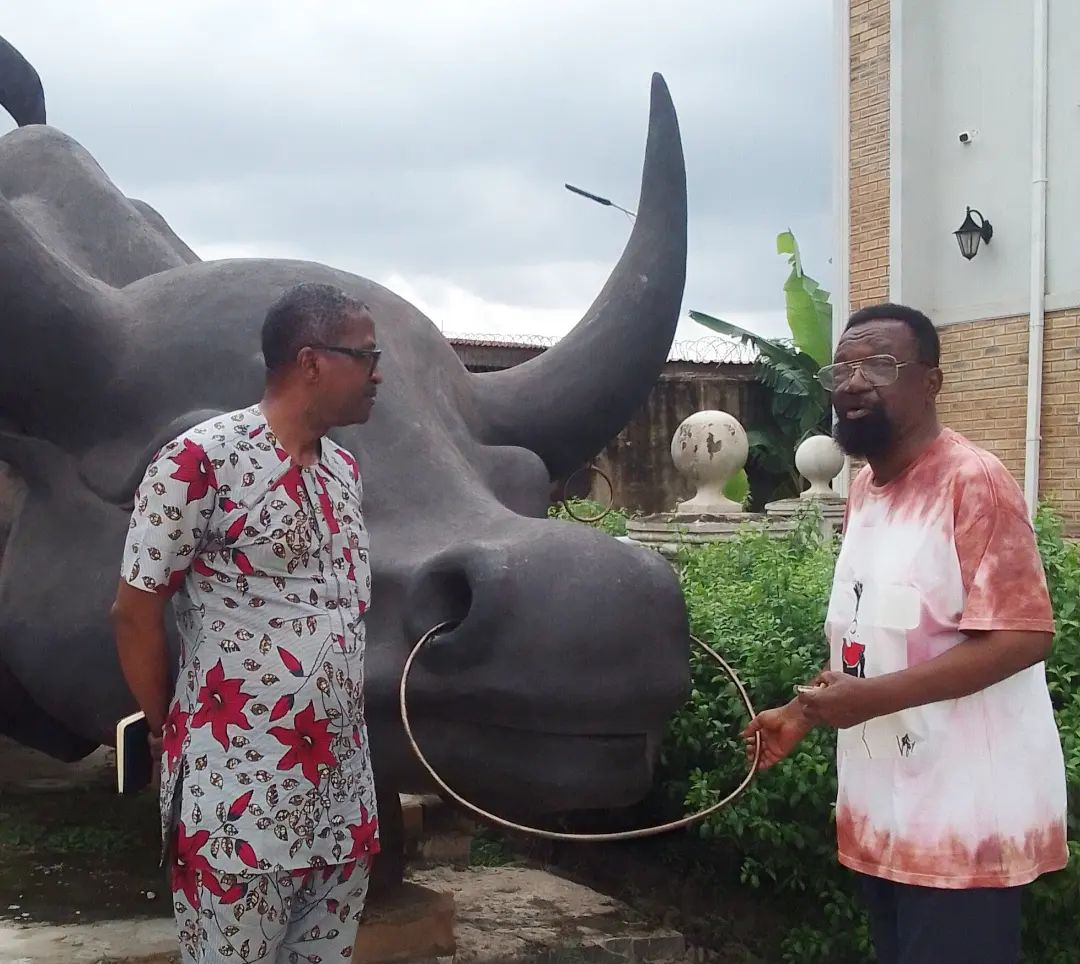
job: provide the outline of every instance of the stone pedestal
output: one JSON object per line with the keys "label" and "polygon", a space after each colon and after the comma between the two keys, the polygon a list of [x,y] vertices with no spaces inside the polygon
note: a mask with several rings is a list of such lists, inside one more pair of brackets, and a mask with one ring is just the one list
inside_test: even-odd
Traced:
{"label": "stone pedestal", "polygon": [[844,455],[830,436],[812,436],[801,443],[795,454],[796,466],[802,476],[809,482],[809,486],[798,498],[782,500],[767,504],[765,510],[771,527],[775,522],[787,528],[792,524],[794,517],[812,505],[821,513],[822,533],[827,536],[842,529],[847,500],[832,489],[831,482],[843,468]]}
{"label": "stone pedestal", "polygon": [[768,520],[770,531],[787,531],[793,526],[795,517],[811,507],[815,508],[821,513],[821,525],[823,534],[827,535],[841,530],[846,508],[846,499],[835,494],[825,497],[817,497],[810,499],[796,498],[776,501],[765,506],[765,512]]}
{"label": "stone pedestal", "polygon": [[633,542],[658,551],[668,559],[673,559],[683,546],[707,544],[731,539],[743,528],[753,525],[765,526],[766,516],[754,513],[727,513],[711,515],[696,515],[673,512],[657,514],[627,521],[627,538]]}
{"label": "stone pedestal", "polygon": [[476,833],[476,824],[455,807],[447,806],[437,795],[401,795],[405,832],[405,853],[409,866],[424,866],[435,863],[463,867],[469,866],[473,841]]}
{"label": "stone pedestal", "polygon": [[455,903],[452,894],[432,890],[407,881],[398,888],[369,901],[355,941],[352,964],[404,964],[452,956],[456,953],[455,928]]}
{"label": "stone pedestal", "polygon": [[696,488],[693,496],[677,505],[674,511],[627,520],[627,537],[629,541],[658,551],[670,560],[676,556],[681,547],[731,539],[743,526],[765,523],[765,516],[743,512],[742,506],[723,495],[726,484],[744,467],[748,452],[747,436],[740,423],[730,414],[719,411],[702,411],[688,417],[677,429],[670,446],[674,466]]}

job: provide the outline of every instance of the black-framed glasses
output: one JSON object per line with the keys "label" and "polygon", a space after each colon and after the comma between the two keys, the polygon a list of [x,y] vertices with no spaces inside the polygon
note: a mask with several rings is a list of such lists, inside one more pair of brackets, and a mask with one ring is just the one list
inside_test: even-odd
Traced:
{"label": "black-framed glasses", "polygon": [[378,364],[381,354],[381,349],[366,349],[320,344],[305,346],[317,350],[329,351],[345,355],[357,360],[368,359],[370,366],[368,374],[373,374]]}
{"label": "black-framed glasses", "polygon": [[816,375],[817,380],[828,391],[833,391],[847,384],[858,370],[872,387],[882,387],[895,383],[898,377],[899,370],[915,363],[909,362],[898,362],[895,357],[883,354],[849,362],[836,363],[821,368]]}

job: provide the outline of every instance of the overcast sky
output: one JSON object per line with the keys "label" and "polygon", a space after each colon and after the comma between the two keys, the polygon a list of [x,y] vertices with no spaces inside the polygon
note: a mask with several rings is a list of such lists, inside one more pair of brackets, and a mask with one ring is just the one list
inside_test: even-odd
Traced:
{"label": "overcast sky", "polygon": [[[829,0],[687,0],[666,6],[643,0],[392,2],[256,2],[192,0],[170,5],[122,0],[37,0],[20,5],[0,30],[36,66],[45,87],[49,121],[82,142],[125,193],[153,204],[201,257],[284,256],[321,261],[376,280],[413,301],[448,333],[563,334],[589,305],[617,260],[631,225],[624,215],[568,193],[568,181],[634,209],[637,203],[652,71],[664,73],[679,115],[688,170],[690,251],[684,311],[698,308],[772,335],[786,334],[781,286],[789,269],[775,250],[775,235],[789,226],[797,234],[807,271],[831,289],[831,16]],[[677,338],[707,337],[710,332],[686,318]]]}

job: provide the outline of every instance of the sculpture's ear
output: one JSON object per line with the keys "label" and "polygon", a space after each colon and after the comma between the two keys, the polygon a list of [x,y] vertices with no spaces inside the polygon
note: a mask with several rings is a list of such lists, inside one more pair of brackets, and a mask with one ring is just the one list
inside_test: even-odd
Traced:
{"label": "sculpture's ear", "polygon": [[[72,400],[101,398],[104,387],[114,378],[117,359],[121,357],[127,308],[117,292],[96,282],[48,247],[7,199],[0,196],[0,379],[0,412],[26,433],[39,438],[63,438],[70,420]],[[104,418],[104,413],[90,409],[85,414]]]}
{"label": "sculpture's ear", "polygon": [[220,409],[196,409],[180,415],[161,428],[135,438],[130,434],[87,452],[80,461],[79,476],[84,485],[102,500],[125,509],[132,508],[135,492],[145,473],[146,469],[156,452],[175,437],[198,424],[223,414]]}
{"label": "sculpture's ear", "polygon": [[62,475],[71,472],[71,459],[62,449],[50,442],[13,432],[0,430],[0,460],[9,464],[30,488],[36,491],[43,491],[53,486]]}

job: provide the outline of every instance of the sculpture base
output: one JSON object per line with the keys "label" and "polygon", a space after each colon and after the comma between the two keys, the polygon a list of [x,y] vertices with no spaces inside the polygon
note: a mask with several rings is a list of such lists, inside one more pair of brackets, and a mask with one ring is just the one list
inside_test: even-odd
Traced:
{"label": "sculpture base", "polygon": [[352,964],[384,964],[426,961],[441,957],[451,957],[457,952],[454,933],[455,903],[452,895],[406,882],[392,892],[381,895],[368,903],[355,940]]}

